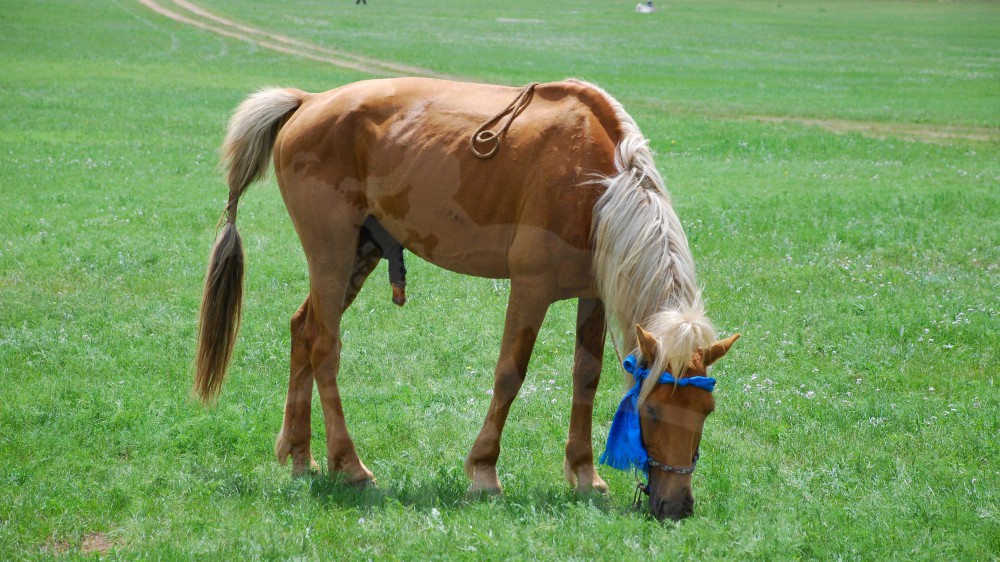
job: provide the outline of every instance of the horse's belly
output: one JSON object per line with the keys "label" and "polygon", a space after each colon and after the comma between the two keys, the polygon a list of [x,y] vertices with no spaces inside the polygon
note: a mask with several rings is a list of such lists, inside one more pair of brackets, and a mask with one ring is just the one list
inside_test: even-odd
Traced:
{"label": "horse's belly", "polygon": [[492,278],[506,278],[510,276],[508,257],[510,242],[513,238],[516,226],[512,225],[488,225],[482,226],[466,221],[457,220],[453,217],[425,214],[421,217],[396,218],[376,212],[376,217],[386,229],[410,251],[423,259],[440,267],[464,274]]}

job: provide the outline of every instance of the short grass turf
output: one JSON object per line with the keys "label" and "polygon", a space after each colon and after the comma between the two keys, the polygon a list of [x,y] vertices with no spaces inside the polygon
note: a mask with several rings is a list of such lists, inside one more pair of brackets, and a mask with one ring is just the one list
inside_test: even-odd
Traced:
{"label": "short grass turf", "polygon": [[[457,276],[410,257],[410,300],[403,310],[390,304],[384,268],[376,272],[345,320],[342,388],[349,423],[361,454],[380,481],[376,491],[347,490],[323,476],[296,481],[273,460],[272,443],[280,424],[288,366],[288,319],[308,290],[303,257],[272,181],[254,187],[241,204],[240,226],[248,252],[246,316],[230,375],[218,404],[207,410],[190,397],[191,365],[204,264],[226,193],[215,156],[230,111],[250,90],[284,83],[315,91],[369,77],[175,24],[134,2],[17,2],[0,11],[0,190],[0,559],[71,557],[270,559],[490,558],[589,559],[632,557],[719,559],[994,559],[1000,556],[1000,485],[997,296],[1000,292],[1000,143],[997,138],[1000,7],[990,3],[884,2],[677,2],[648,17],[636,16],[630,2],[369,3],[206,1],[199,4],[225,17],[325,45],[468,77],[514,84],[574,75],[597,81],[624,102],[651,140],[689,237],[714,320],[722,332],[745,335],[716,370],[718,410],[708,421],[695,485],[696,515],[679,524],[660,524],[631,509],[632,476],[604,469],[612,491],[606,498],[577,498],[561,478],[561,466],[570,399],[574,305],[566,301],[551,308],[506,433],[499,468],[506,495],[493,501],[466,501],[461,464],[485,413],[507,296],[508,283]],[[610,347],[595,413],[595,446],[599,452],[622,387]],[[760,116],[888,125],[876,136],[753,118]],[[914,125],[973,131],[989,140],[892,135]],[[322,463],[323,435],[317,406],[313,450]]]}

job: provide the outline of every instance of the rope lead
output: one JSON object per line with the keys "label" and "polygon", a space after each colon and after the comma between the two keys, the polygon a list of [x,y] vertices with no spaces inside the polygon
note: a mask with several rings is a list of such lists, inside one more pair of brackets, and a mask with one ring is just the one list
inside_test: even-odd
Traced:
{"label": "rope lead", "polygon": [[[514,100],[503,110],[482,124],[475,132],[470,140],[470,148],[474,155],[481,159],[487,159],[493,156],[499,149],[501,142],[501,137],[505,136],[513,121],[530,103],[534,89],[539,83],[533,82],[525,86]],[[499,122],[504,116],[510,114],[505,124],[497,131],[488,130],[489,127]],[[492,147],[486,152],[480,151],[476,145],[492,143]]]}

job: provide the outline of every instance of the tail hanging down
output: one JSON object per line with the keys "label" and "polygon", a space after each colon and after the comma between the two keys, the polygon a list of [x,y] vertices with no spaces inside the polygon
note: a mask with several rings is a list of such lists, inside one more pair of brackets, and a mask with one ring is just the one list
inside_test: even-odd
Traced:
{"label": "tail hanging down", "polygon": [[219,234],[210,254],[200,314],[198,342],[196,357],[194,391],[206,403],[218,394],[229,363],[240,326],[242,302],[244,265],[244,253],[242,241],[236,226],[237,205],[240,197],[248,186],[266,173],[278,132],[287,119],[300,106],[304,92],[296,90],[272,88],[259,91],[248,98],[239,106],[230,120],[227,135],[222,148],[223,163],[228,169],[229,198],[226,208],[226,222]]}

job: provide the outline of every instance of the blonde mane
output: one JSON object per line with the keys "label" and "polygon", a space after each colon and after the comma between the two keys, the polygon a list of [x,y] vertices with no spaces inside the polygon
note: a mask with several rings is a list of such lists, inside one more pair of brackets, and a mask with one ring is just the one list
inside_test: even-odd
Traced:
{"label": "blonde mane", "polygon": [[[615,155],[616,174],[597,180],[607,188],[595,205],[592,232],[594,247],[594,270],[597,288],[605,307],[610,329],[623,345],[623,351],[640,355],[635,329],[637,323],[655,336],[659,342],[659,349],[648,368],[655,373],[668,371],[677,376],[682,376],[695,350],[710,345],[715,339],[715,329],[705,314],[703,301],[696,282],[694,263],[681,222],[673,209],[661,175],[654,164],[652,151],[634,120],[617,101],[597,86],[589,85],[605,96],[614,110],[622,131]],[[657,377],[648,377],[641,390],[639,399],[640,405],[655,386]],[[630,375],[626,374],[626,385],[634,384]]]}

